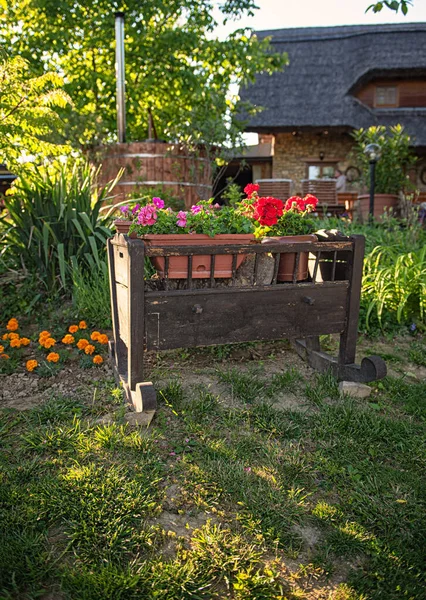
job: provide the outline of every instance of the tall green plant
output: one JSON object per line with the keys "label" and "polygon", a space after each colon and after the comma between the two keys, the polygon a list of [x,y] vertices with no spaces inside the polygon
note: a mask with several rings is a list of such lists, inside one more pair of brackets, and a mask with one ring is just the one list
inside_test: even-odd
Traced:
{"label": "tall green plant", "polygon": [[67,288],[71,281],[71,270],[78,267],[82,272],[102,267],[107,239],[111,234],[109,227],[110,217],[102,214],[101,209],[108,200],[116,180],[103,187],[97,187],[96,180],[99,171],[88,165],[80,166],[76,164],[72,167],[62,165],[52,173],[46,170],[21,177],[16,184],[12,195],[6,197],[7,225],[2,240],[2,254],[17,267],[21,267],[27,273],[36,274],[45,291],[50,293]]}
{"label": "tall green plant", "polygon": [[381,149],[381,158],[376,162],[375,177],[375,193],[397,194],[411,185],[407,177],[408,170],[415,164],[416,158],[411,150],[412,140],[401,125],[396,125],[388,128],[384,126],[373,126],[367,129],[360,129],[352,133],[356,143],[354,150],[356,158],[361,170],[361,182],[368,190],[370,183],[370,176],[369,161],[365,151],[366,146],[372,143],[378,144]]}
{"label": "tall green plant", "polygon": [[364,264],[364,274],[362,288],[364,298],[368,306],[366,320],[368,328],[370,314],[376,314],[380,324],[385,311],[395,316],[398,323],[407,324],[417,321],[420,325],[426,323],[426,246],[417,251],[400,254],[398,249],[391,246],[377,246],[366,258]]}

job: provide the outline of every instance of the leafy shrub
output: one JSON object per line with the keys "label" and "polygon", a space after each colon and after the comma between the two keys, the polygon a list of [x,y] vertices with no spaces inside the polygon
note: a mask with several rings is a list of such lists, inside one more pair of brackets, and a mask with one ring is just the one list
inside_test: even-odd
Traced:
{"label": "leafy shrub", "polygon": [[377,193],[397,194],[409,185],[407,174],[408,169],[414,165],[416,159],[410,148],[412,142],[409,135],[405,133],[404,128],[400,125],[395,125],[388,129],[384,126],[373,126],[367,129],[359,129],[352,134],[356,142],[355,151],[357,161],[361,169],[361,182],[368,189],[370,184],[369,165],[369,160],[365,153],[366,146],[373,143],[378,144],[381,149],[381,158],[376,162],[375,177],[375,188]]}
{"label": "leafy shrub", "polygon": [[348,223],[335,219],[321,221],[321,226],[327,229],[337,228],[346,235],[361,234],[365,236],[366,246],[360,316],[360,330],[394,332],[404,326],[411,326],[414,322],[420,330],[426,326],[426,231],[417,224],[390,218],[385,221],[371,224]]}
{"label": "leafy shrub", "polygon": [[82,166],[76,164],[72,167],[66,166],[59,167],[52,172],[46,169],[20,178],[15,185],[12,195],[6,197],[5,202],[7,214],[5,231],[1,240],[4,255],[16,269],[22,269],[26,273],[36,274],[45,291],[51,294],[62,289],[67,289],[72,279],[72,268],[78,268],[84,271],[100,268],[103,261],[107,239],[111,234],[109,227],[110,217],[101,215],[101,210],[117,180],[97,189],[96,182],[98,171],[86,164]]}

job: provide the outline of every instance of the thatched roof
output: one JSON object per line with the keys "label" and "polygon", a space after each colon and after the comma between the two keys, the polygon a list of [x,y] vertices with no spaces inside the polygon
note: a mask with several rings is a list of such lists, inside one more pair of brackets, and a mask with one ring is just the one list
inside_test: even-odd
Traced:
{"label": "thatched roof", "polygon": [[426,78],[426,23],[409,23],[407,24],[350,26],[286,29],[256,32],[259,38],[270,36],[273,51],[288,52],[289,64],[283,71],[271,75],[259,75],[255,83],[240,91],[241,98],[265,109],[250,119],[245,130],[259,132],[290,131],[296,129],[337,127],[346,130],[380,124],[404,124],[408,133],[415,136],[415,144],[426,146],[426,109],[370,109],[352,95],[370,80],[379,77]]}

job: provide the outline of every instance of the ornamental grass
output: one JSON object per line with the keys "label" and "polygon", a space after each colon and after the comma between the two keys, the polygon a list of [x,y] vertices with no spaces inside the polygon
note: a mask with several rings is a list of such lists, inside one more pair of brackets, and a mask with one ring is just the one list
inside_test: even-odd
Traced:
{"label": "ornamental grass", "polygon": [[108,336],[104,333],[98,331],[88,332],[86,321],[80,321],[78,325],[74,324],[64,327],[62,332],[56,328],[54,332],[46,329],[27,337],[22,336],[18,319],[12,318],[7,323],[0,327],[0,374],[11,374],[17,371],[26,371],[44,377],[54,375],[67,364],[78,363],[81,368],[87,368],[103,365],[105,358],[105,347],[108,343]]}

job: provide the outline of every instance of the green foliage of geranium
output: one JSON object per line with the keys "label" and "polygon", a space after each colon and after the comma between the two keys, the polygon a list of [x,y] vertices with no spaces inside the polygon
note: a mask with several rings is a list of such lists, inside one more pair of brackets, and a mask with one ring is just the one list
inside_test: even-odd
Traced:
{"label": "green foliage of geranium", "polygon": [[291,236],[311,234],[313,232],[317,229],[317,223],[311,218],[307,217],[305,213],[287,211],[280,217],[276,225],[272,227],[263,228],[263,235],[267,235],[268,237],[275,236]]}

